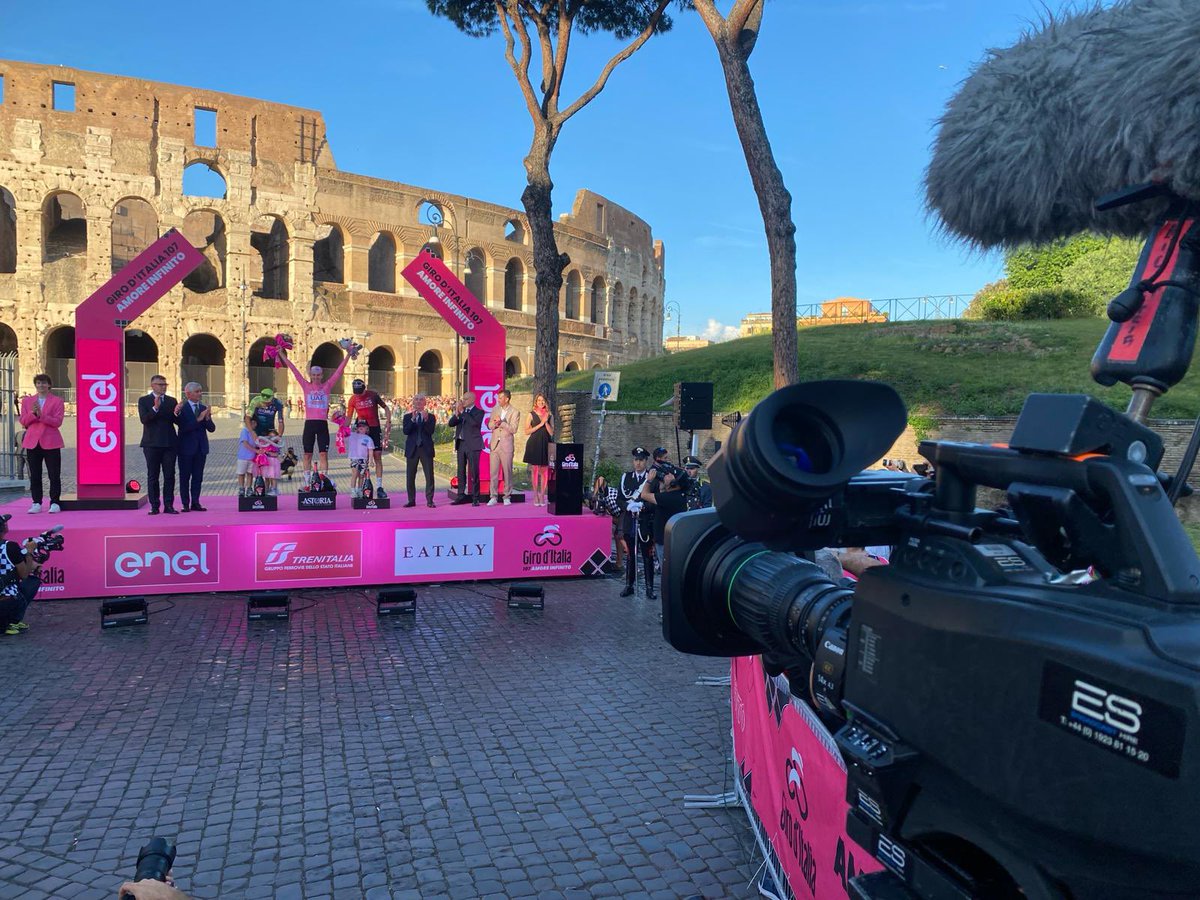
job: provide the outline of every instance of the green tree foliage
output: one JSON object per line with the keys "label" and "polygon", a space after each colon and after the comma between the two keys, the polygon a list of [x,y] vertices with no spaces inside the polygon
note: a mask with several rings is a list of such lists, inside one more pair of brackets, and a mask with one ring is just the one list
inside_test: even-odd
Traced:
{"label": "green tree foliage", "polygon": [[[534,386],[555,407],[559,336],[558,301],[569,256],[558,249],[552,212],[551,158],[564,123],[599,95],[615,68],[637,51],[650,37],[671,29],[666,9],[674,0],[425,0],[430,13],[446,18],[467,35],[484,38],[500,30],[504,39],[504,57],[512,71],[533,126],[530,149],[523,161],[527,185],[521,197],[528,221],[534,260],[536,292]],[[607,32],[626,42],[600,70],[587,88],[573,100],[561,95],[573,33]],[[530,70],[535,57],[540,63],[540,78],[531,77]]]}
{"label": "green tree foliage", "polygon": [[1108,240],[1092,234],[1085,234],[1039,246],[1026,245],[1010,251],[1005,256],[1005,274],[1009,287],[1018,290],[1040,290],[1057,288],[1061,285],[1064,271],[1084,256],[1102,249],[1106,246]]}
{"label": "green tree foliage", "polygon": [[[610,32],[619,39],[629,39],[642,32],[655,5],[641,0],[585,0],[521,0],[516,4],[494,0],[427,0],[427,6],[432,14],[444,17],[466,34],[475,37],[486,37],[502,27],[499,11],[501,7],[516,6],[522,14],[529,15],[556,32],[564,23],[581,33]],[[658,21],[657,32],[665,32],[671,28],[671,19],[665,15]]]}
{"label": "green tree foliage", "polygon": [[1141,249],[1140,241],[1102,238],[1091,233],[1037,247],[1027,246],[1010,251],[1005,258],[1006,277],[982,288],[972,301],[965,314],[967,318],[1001,321],[1065,318],[1103,314],[1108,301],[1127,286]]}
{"label": "green tree foliage", "polygon": [[1064,269],[1062,275],[1062,286],[1097,300],[1102,306],[1128,286],[1142,248],[1142,242],[1128,239],[1113,239],[1097,250],[1084,254]]}

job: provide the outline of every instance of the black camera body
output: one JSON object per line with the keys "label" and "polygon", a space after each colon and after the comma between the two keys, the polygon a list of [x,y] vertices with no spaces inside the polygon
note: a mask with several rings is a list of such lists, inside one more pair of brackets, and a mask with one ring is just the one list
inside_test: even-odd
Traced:
{"label": "black camera body", "polygon": [[[1127,455],[1145,436],[1143,427],[1116,417],[1089,397],[1033,396],[1015,432],[1065,452],[946,443],[923,443],[921,452],[937,465],[938,481],[892,472],[846,474],[876,449],[851,422],[809,440],[808,459],[828,451],[825,473],[788,469],[791,443],[756,445],[752,431],[730,438],[731,457],[712,462],[717,509],[683,514],[668,524],[663,595],[664,635],[683,652],[727,656],[761,653],[768,671],[784,671],[831,724],[848,768],[848,832],[920,897],[1193,897],[1200,882],[1200,808],[1192,800],[1200,786],[1200,564],[1156,477],[1146,465],[1113,455],[1067,456],[1081,442]],[[820,435],[820,397],[882,409],[878,384],[821,384],[783,389],[764,402],[760,432],[778,442],[781,431],[766,421],[785,407],[793,417],[813,417],[809,435]],[[853,594],[787,551],[893,544],[892,564],[867,570]],[[766,508],[738,484],[765,474],[776,468],[777,483],[839,481],[844,485],[821,502],[824,487]],[[979,483],[1007,489],[1012,514],[975,509],[975,488]],[[1062,569],[1089,566],[1103,577],[1083,584]],[[756,409],[740,428],[755,429]]]}
{"label": "black camera body", "polygon": [[908,883],[937,883],[937,868],[954,849],[953,842],[926,846],[931,835],[944,835],[982,851],[1032,897],[1060,897],[1055,885],[1068,886],[1072,897],[1193,897],[1200,882],[1200,810],[1192,800],[1200,777],[1200,613],[1129,601],[1127,592],[1108,581],[1057,585],[1049,582],[1058,574],[1035,549],[1019,540],[988,537],[976,544],[954,538],[911,536],[895,550],[891,565],[867,570],[856,591],[846,644],[844,703],[851,720],[836,736],[849,770],[850,834]]}
{"label": "black camera body", "polygon": [[[936,480],[898,472],[861,472],[885,454],[906,424],[907,412],[894,390],[869,382],[823,382],[780,389],[757,406],[710,464],[716,509],[684,513],[667,525],[663,593],[663,635],[680,651],[719,656],[761,654],[768,673],[784,672],[833,729],[847,768],[848,833],[888,869],[893,883],[881,889],[878,875],[857,879],[852,897],[1184,899],[1200,891],[1200,563],[1156,471],[1164,449],[1153,431],[1086,396],[1030,395],[1007,447],[925,441],[919,451],[936,468]],[[796,555],[804,550],[892,545],[891,565],[868,568],[853,592]],[[997,512],[976,508],[979,487],[1005,490],[1008,503]],[[1191,355],[1191,339],[1185,334],[1168,352]],[[1147,343],[1143,352],[1162,357],[1162,345]]]}

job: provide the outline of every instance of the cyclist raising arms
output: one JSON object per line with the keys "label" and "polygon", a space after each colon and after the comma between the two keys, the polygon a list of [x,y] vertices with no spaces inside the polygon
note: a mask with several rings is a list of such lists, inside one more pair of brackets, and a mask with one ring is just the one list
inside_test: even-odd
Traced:
{"label": "cyclist raising arms", "polygon": [[[353,392],[347,406],[347,419],[357,418],[367,422],[370,436],[374,442],[373,456],[376,476],[376,496],[383,499],[387,496],[382,485],[382,451],[388,447],[391,422],[391,414],[390,409],[382,397],[376,391],[367,389],[363,380],[355,378],[352,384]],[[382,424],[380,418],[381,411],[383,416]]]}
{"label": "cyclist raising arms", "polygon": [[301,387],[305,414],[305,422],[302,439],[305,486],[312,482],[312,461],[314,446],[319,451],[319,472],[327,475],[329,439],[328,418],[330,403],[330,386],[340,377],[350,358],[349,350],[329,378],[322,380],[323,370],[320,366],[313,365],[309,371],[311,380],[307,379],[288,357],[286,350],[280,349],[279,353]]}

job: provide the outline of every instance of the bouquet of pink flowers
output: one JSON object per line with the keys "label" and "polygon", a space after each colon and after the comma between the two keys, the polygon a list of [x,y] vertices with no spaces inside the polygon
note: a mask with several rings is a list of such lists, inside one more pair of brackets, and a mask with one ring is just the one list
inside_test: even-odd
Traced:
{"label": "bouquet of pink flowers", "polygon": [[344,411],[338,410],[331,415],[331,419],[338,427],[335,438],[336,448],[338,452],[342,454],[346,453],[346,439],[351,433],[350,423]]}
{"label": "bouquet of pink flowers", "polygon": [[353,339],[346,338],[338,341],[338,345],[344,350],[348,352],[351,360],[357,359],[360,352],[364,349],[363,345],[354,342]]}

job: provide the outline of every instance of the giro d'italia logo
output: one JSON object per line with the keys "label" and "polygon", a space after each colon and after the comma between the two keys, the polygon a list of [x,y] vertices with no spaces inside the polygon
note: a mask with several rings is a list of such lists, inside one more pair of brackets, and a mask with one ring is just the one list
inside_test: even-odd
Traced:
{"label": "giro d'italia logo", "polygon": [[557,546],[561,544],[563,539],[560,528],[557,524],[546,524],[540,534],[535,536],[533,540],[535,545],[539,547],[548,546]]}

